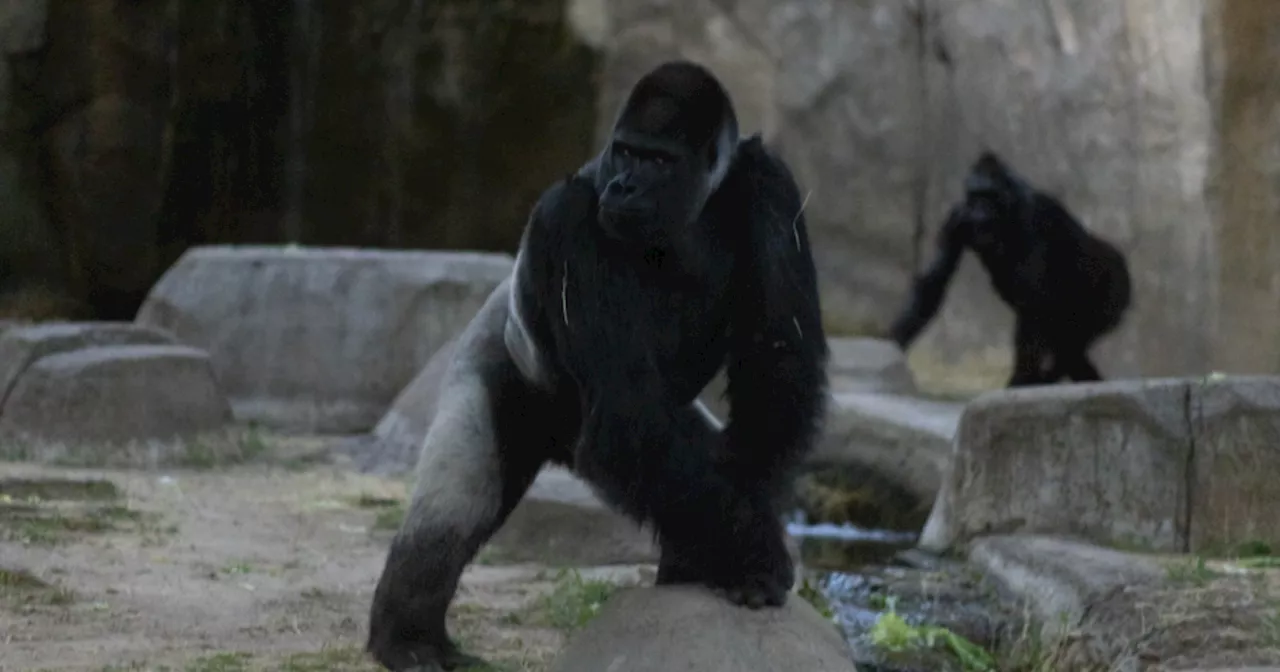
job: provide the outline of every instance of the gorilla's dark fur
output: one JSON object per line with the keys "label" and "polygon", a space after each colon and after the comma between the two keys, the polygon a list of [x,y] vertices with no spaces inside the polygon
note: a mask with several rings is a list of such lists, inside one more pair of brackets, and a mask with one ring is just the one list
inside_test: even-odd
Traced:
{"label": "gorilla's dark fur", "polygon": [[[637,83],[622,108],[609,143],[582,171],[550,187],[532,209],[511,279],[495,292],[462,337],[442,393],[440,409],[423,446],[413,504],[391,548],[373,600],[368,648],[389,669],[452,669],[474,660],[457,649],[446,632],[445,615],[464,567],[516,505],[546,461],[567,464],[593,485],[607,503],[653,528],[661,547],[658,583],[701,583],[739,604],[755,608],[783,604],[795,578],[776,502],[818,431],[825,406],[827,347],[799,191],[787,166],[766,150],[758,136],[740,140],[731,100],[711,72],[689,62],[660,65]],[[731,415],[723,428],[695,398],[722,365],[727,367]]]}
{"label": "gorilla's dark fur", "polygon": [[1058,200],[1029,186],[994,154],[985,151],[972,167],[965,183],[966,198],[952,209],[937,237],[938,256],[913,284],[911,300],[891,328],[891,337],[905,350],[940,309],[949,282],[965,249],[972,249],[985,267],[997,295],[1016,312],[1014,372],[1008,382],[1009,387],[1054,383],[1065,377],[1075,381],[1095,381],[1103,379],[1087,354],[1094,341],[1117,327],[1131,304],[1131,279],[1125,258],[1117,248],[1087,231]]}

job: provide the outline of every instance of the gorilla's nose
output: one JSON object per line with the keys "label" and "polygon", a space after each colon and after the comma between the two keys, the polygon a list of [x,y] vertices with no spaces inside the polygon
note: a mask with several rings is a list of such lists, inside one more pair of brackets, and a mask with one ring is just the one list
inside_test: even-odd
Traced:
{"label": "gorilla's nose", "polygon": [[623,179],[615,179],[608,184],[606,188],[606,196],[616,199],[626,198],[635,195],[638,190],[634,181]]}

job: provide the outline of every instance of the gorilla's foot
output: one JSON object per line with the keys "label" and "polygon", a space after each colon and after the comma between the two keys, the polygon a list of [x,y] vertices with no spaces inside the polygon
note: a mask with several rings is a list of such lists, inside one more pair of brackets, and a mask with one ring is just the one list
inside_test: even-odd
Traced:
{"label": "gorilla's foot", "polygon": [[707,551],[700,554],[681,553],[664,548],[655,585],[702,584],[717,595],[734,604],[752,609],[784,606],[795,579],[794,565],[781,536],[777,535],[776,542],[771,535],[769,539],[761,541],[759,547],[721,550],[722,557],[707,557]]}
{"label": "gorilla's foot", "polygon": [[462,651],[452,641],[445,639],[442,644],[420,642],[384,641],[370,644],[368,648],[374,659],[385,668],[394,672],[452,672],[456,670],[490,669],[487,661]]}

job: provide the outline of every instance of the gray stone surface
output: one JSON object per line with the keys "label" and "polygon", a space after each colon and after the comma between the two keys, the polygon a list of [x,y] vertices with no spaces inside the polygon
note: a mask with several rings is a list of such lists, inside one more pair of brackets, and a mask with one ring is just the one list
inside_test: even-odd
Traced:
{"label": "gray stone surface", "polygon": [[32,325],[18,325],[8,328],[0,328],[0,408],[8,393],[28,366],[45,356],[97,346],[122,345],[162,345],[175,343],[172,335],[160,330],[124,322],[52,322]]}
{"label": "gray stone surface", "polygon": [[1067,534],[1105,544],[1170,552],[1226,548],[1248,540],[1280,538],[1280,495],[1269,485],[1280,473],[1280,377],[1226,377],[1219,379],[1161,379],[1004,390],[983,395],[967,406],[953,445],[954,455],[919,546],[937,552],[988,534],[1015,533]]}
{"label": "gray stone surface", "polygon": [[490,548],[505,562],[535,562],[559,566],[599,566],[657,562],[658,554],[651,532],[605,506],[586,483],[565,469],[551,466],[543,469],[522,501],[490,541]]}
{"label": "gray stone surface", "polygon": [[1191,549],[1227,549],[1243,541],[1264,540],[1275,545],[1280,544],[1280,444],[1280,378],[1269,377],[1208,379],[1190,385],[1190,442],[1193,458],[1190,476],[1190,519],[1188,544]]}
{"label": "gray stone surface", "polygon": [[902,396],[859,392],[833,394],[824,433],[810,461],[817,464],[853,464],[874,470],[927,503],[937,497],[951,454],[951,443],[963,407],[956,403],[932,401]]}
{"label": "gray stone surface", "polygon": [[[700,60],[722,75],[741,112],[743,132],[760,131],[792,164],[804,195],[831,333],[879,333],[906,299],[910,277],[927,263],[947,208],[961,193],[963,173],[983,147],[999,151],[1034,184],[1060,197],[1086,225],[1113,240],[1128,254],[1135,272],[1135,308],[1122,329],[1097,347],[1102,371],[1113,376],[1196,375],[1211,367],[1237,372],[1276,372],[1280,362],[1280,313],[1273,298],[1280,278],[1280,245],[1273,230],[1280,217],[1280,81],[1273,73],[1280,56],[1280,4],[1264,0],[1199,3],[1083,3],[1054,0],[1032,3],[992,0],[905,3],[898,0],[689,0],[602,0],[606,22],[598,139],[626,89],[646,66],[676,55]],[[966,256],[942,312],[910,354],[919,382],[978,389],[1003,382],[1011,365],[1012,319],[973,257]]]}
{"label": "gray stone surface", "polygon": [[508,255],[459,252],[386,251],[334,248],[255,247],[216,246],[190,249],[162,276],[139,311],[136,322],[170,329],[180,341],[208,350],[219,380],[229,396],[237,419],[283,429],[341,433],[369,431],[440,346],[462,330],[492,290],[510,273],[512,260]]}
{"label": "gray stone surface", "polygon": [[1129,587],[1157,583],[1167,576],[1167,570],[1153,559],[1099,547],[1069,539],[1032,535],[1019,536],[991,536],[975,541],[969,552],[969,561],[997,583],[1009,601],[1033,609],[1033,616],[1043,625],[1045,641],[1051,641],[1077,626],[1091,604],[1111,592]]}
{"label": "gray stone surface", "polygon": [[867,338],[829,337],[828,342],[831,354],[828,369],[832,391],[837,393],[857,391],[899,394],[912,394],[916,389],[913,375],[908,367],[903,351],[893,342],[885,339]]}
{"label": "gray stone surface", "polygon": [[783,608],[755,610],[739,608],[701,589],[678,587],[623,589],[609,599],[594,620],[573,636],[550,669],[554,672],[672,672],[688,670],[702,672],[854,672],[855,668],[847,646],[832,622],[823,618],[806,602],[792,595]]}
{"label": "gray stone surface", "polygon": [[26,368],[0,408],[0,436],[75,443],[107,443],[154,439],[165,440],[220,429],[230,418],[230,409],[215,380],[207,354],[194,348],[176,345],[116,345],[85,348],[45,356]]}

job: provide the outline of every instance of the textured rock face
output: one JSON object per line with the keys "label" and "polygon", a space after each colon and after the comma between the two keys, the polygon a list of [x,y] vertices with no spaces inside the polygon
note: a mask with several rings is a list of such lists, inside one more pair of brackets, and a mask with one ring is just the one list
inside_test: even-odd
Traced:
{"label": "textured rock face", "polygon": [[155,286],[138,315],[137,323],[167,329],[182,342],[207,349],[238,419],[260,422],[267,426],[325,432],[362,432],[372,428],[394,399],[441,345],[463,329],[489,294],[509,274],[512,261],[508,255],[464,253],[387,252],[326,248],[215,247],[194,249],[178,261]]}
{"label": "textured rock face", "polygon": [[1223,550],[1251,540],[1280,541],[1280,496],[1272,486],[1280,470],[1280,377],[1245,377],[1214,380],[1163,379],[1021,389],[985,394],[967,406],[955,438],[953,459],[919,544],[928,550],[943,550],[992,533],[1066,534],[1102,543],[1167,552]]}
{"label": "textured rock face", "polygon": [[[1030,181],[1057,195],[1091,228],[1117,243],[1129,254],[1135,277],[1135,310],[1120,332],[1099,347],[1100,364],[1110,376],[1195,374],[1210,366],[1237,372],[1280,371],[1280,309],[1280,238],[1272,234],[1280,212],[1280,74],[1280,4],[1264,0],[1216,0],[1200,3],[1108,4],[1096,7],[1056,0],[1027,4],[1007,0],[843,1],[702,0],[686,3],[609,1],[610,35],[601,100],[602,123],[643,66],[676,55],[699,59],[722,74],[742,110],[744,131],[761,130],[793,165],[805,191],[828,322],[834,332],[878,332],[904,301],[910,276],[933,255],[935,232],[949,204],[959,195],[962,174],[984,146],[1004,154]],[[977,263],[966,258],[942,314],[911,354],[921,380],[964,379],[963,387],[1002,383],[1010,366],[1011,314],[997,301]]]}
{"label": "textured rock face", "polygon": [[596,617],[573,637],[551,668],[555,672],[666,672],[685,669],[712,672],[853,672],[855,668],[848,648],[831,622],[822,618],[807,602],[792,595],[783,608],[755,610],[741,609],[706,591],[694,588],[662,587],[623,590],[609,599]]}

